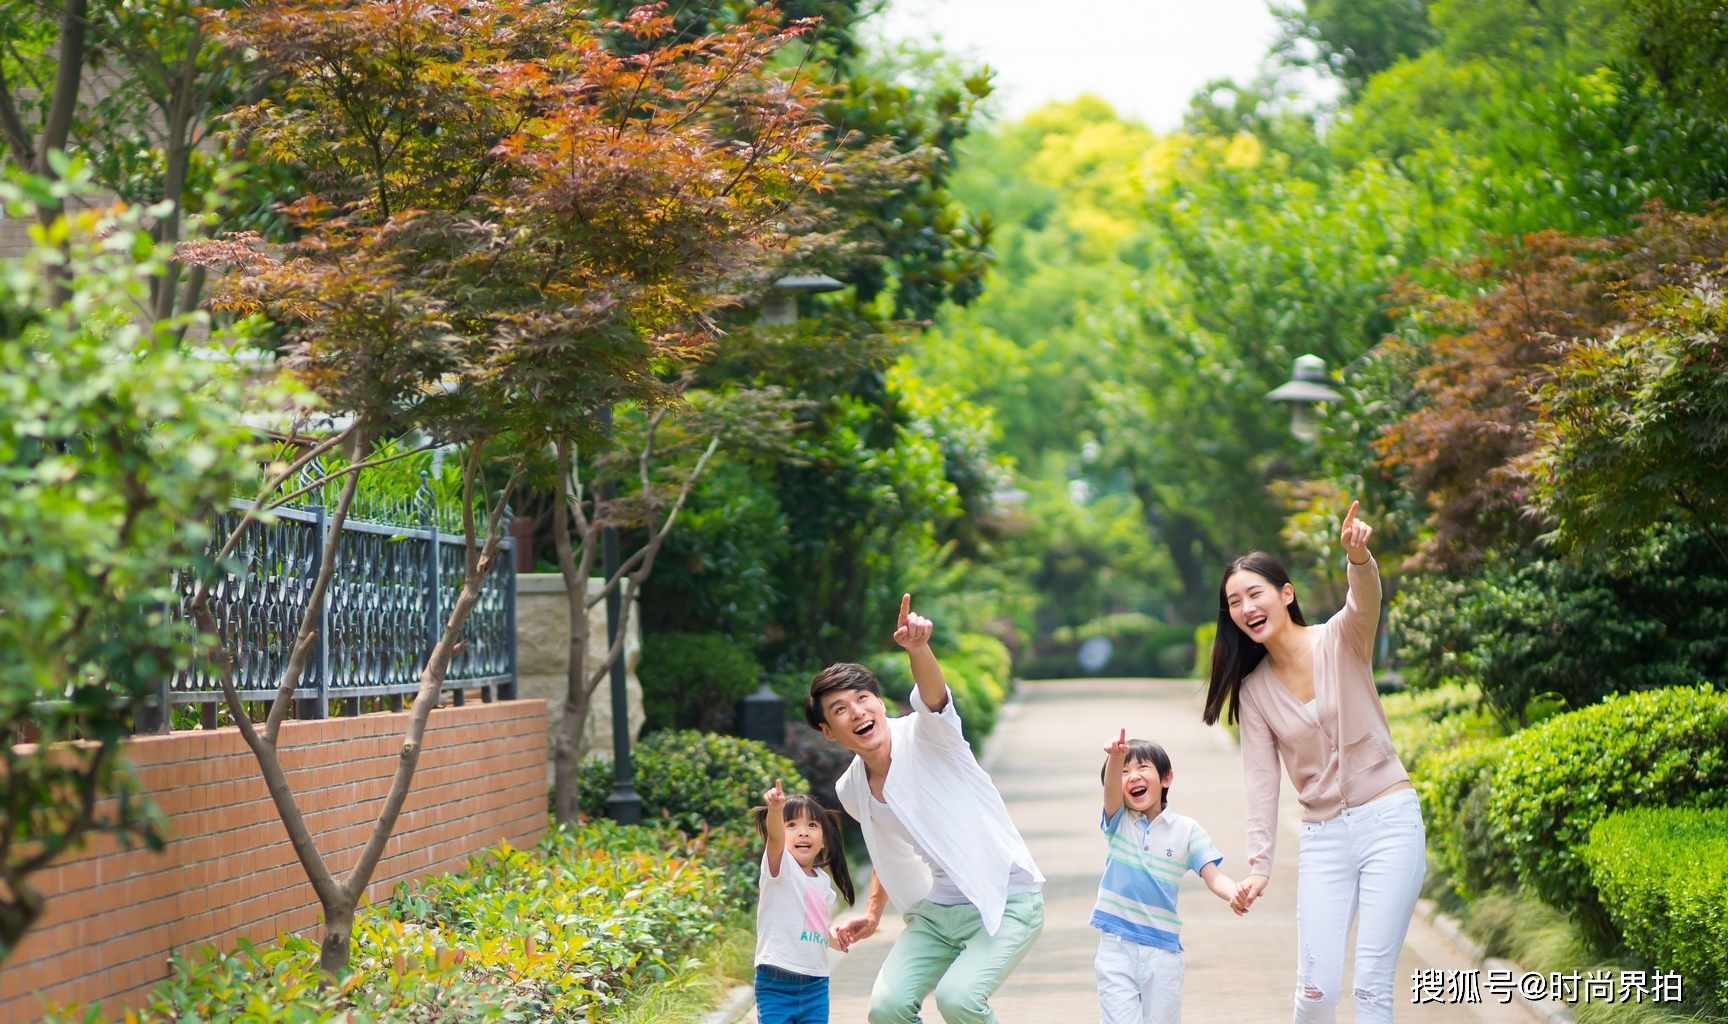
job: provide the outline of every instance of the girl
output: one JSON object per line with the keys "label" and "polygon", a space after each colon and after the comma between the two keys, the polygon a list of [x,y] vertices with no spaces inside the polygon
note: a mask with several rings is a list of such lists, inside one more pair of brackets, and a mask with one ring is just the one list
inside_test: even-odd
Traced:
{"label": "girl", "polygon": [[1295,1021],[1333,1023],[1340,994],[1346,941],[1354,917],[1358,919],[1353,990],[1359,1023],[1391,1023],[1395,966],[1424,876],[1425,833],[1417,797],[1394,747],[1372,675],[1372,654],[1381,600],[1378,570],[1366,546],[1372,529],[1356,518],[1358,503],[1352,502],[1339,535],[1348,560],[1348,593],[1344,609],[1321,626],[1306,625],[1287,573],[1271,555],[1255,551],[1229,564],[1225,571],[1204,721],[1212,725],[1223,713],[1239,723],[1248,802],[1247,835],[1250,875],[1239,884],[1233,907],[1244,913],[1267,887],[1276,834],[1281,759],[1303,806],[1296,895],[1299,946]]}
{"label": "girl", "polygon": [[1095,961],[1103,1024],[1180,1024],[1184,969],[1176,905],[1179,883],[1189,869],[1196,872],[1219,898],[1232,902],[1237,886],[1218,869],[1223,857],[1203,828],[1193,819],[1168,810],[1167,800],[1174,773],[1164,748],[1145,740],[1128,740],[1125,729],[1104,748],[1108,758],[1103,770],[1103,830],[1108,839],[1107,862],[1090,924],[1103,932]]}
{"label": "girl", "polygon": [[845,948],[831,937],[831,917],[836,887],[847,906],[856,898],[844,855],[839,817],[807,795],[786,796],[778,779],[765,796],[766,807],[755,808],[752,813],[766,846],[761,872],[757,927],[755,990],[760,1024],[829,1024],[828,947]]}

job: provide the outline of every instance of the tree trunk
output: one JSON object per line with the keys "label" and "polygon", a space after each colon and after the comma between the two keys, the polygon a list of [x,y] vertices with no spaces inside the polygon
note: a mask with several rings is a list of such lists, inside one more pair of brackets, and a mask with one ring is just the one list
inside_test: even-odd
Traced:
{"label": "tree trunk", "polygon": [[320,972],[331,978],[338,977],[348,966],[350,961],[353,925],[356,911],[356,900],[344,900],[333,902],[323,902],[324,924],[320,947]]}
{"label": "tree trunk", "polygon": [[[82,66],[85,60],[85,38],[87,19],[87,0],[67,0],[60,21],[60,47],[56,78],[49,111],[42,132],[42,139],[34,155],[33,173],[48,178],[57,177],[49,161],[48,153],[58,150],[63,151],[73,123],[81,84]],[[63,210],[63,203],[44,203],[38,210],[38,219],[45,226],[50,226]]]}
{"label": "tree trunk", "polygon": [[580,814],[580,761],[584,753],[583,742],[591,702],[591,692],[586,686],[586,658],[577,656],[578,647],[586,648],[587,637],[572,638],[565,701],[556,743],[554,762],[554,788],[555,818],[561,823],[574,822]]}
{"label": "tree trunk", "polygon": [[0,961],[12,952],[44,912],[45,902],[41,894],[28,880],[26,875],[9,873],[4,882],[10,891],[9,898],[0,901]]}

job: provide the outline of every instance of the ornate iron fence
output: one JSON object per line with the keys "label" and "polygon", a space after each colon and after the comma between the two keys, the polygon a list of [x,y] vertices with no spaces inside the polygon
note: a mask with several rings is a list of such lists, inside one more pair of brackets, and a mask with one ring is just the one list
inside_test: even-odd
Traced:
{"label": "ornate iron fence", "polygon": [[[346,519],[335,550],[336,564],[319,618],[317,638],[296,691],[296,718],[328,718],[333,701],[346,701],[354,714],[362,697],[386,697],[392,710],[402,707],[402,695],[418,690],[419,675],[464,583],[465,540],[461,535],[442,531],[430,494],[422,494],[419,526]],[[235,554],[241,570],[227,575],[213,588],[211,605],[222,639],[235,659],[235,682],[242,700],[273,700],[316,578],[331,522],[324,506],[278,509],[273,523],[254,523]],[[516,697],[515,538],[505,537],[500,554],[463,629],[464,647],[452,661],[442,687],[461,705],[467,689],[480,689],[483,701]],[[214,724],[216,704],[224,699],[217,677],[199,665],[163,681],[154,706],[200,704],[204,722]],[[218,522],[217,537],[227,537],[247,504],[240,502]]]}

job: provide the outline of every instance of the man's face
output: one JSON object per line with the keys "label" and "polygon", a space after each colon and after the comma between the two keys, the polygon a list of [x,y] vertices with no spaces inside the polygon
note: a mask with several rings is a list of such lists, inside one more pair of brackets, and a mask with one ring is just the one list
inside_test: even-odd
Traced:
{"label": "man's face", "polygon": [[890,741],[885,704],[879,696],[866,690],[832,690],[821,698],[824,721],[821,732],[853,753],[867,754],[875,751]]}

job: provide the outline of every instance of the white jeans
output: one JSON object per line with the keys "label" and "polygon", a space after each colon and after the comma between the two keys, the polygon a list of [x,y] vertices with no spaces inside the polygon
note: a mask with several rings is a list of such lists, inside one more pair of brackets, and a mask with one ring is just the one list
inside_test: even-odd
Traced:
{"label": "white jeans", "polygon": [[1179,1024],[1184,976],[1183,954],[1178,951],[1143,945],[1109,933],[1103,933],[1095,961],[1103,1024]]}
{"label": "white jeans", "polygon": [[1340,997],[1346,944],[1353,918],[1358,916],[1353,987],[1358,1024],[1390,1024],[1397,962],[1425,873],[1425,833],[1417,793],[1406,789],[1344,811],[1327,821],[1301,824],[1297,887],[1298,962],[1294,1020],[1299,1024],[1333,1024]]}

